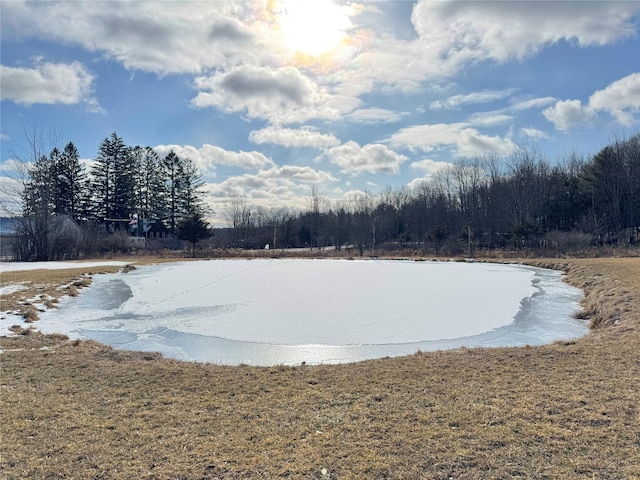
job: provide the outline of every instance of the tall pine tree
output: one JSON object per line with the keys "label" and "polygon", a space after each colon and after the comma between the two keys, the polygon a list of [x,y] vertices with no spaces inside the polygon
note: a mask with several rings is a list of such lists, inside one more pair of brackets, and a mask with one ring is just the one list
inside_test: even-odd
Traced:
{"label": "tall pine tree", "polygon": [[93,216],[98,221],[103,221],[106,229],[118,228],[129,216],[133,209],[134,187],[133,163],[131,159],[131,149],[124,144],[123,139],[114,132],[100,143],[95,165],[92,171],[92,189],[94,194],[93,209]]}
{"label": "tall pine tree", "polygon": [[78,150],[72,142],[69,142],[63,151],[58,154],[57,161],[57,197],[58,197],[56,210],[69,215],[75,220],[84,219],[86,215],[87,189],[87,180],[85,172],[80,160]]}
{"label": "tall pine tree", "polygon": [[164,169],[166,181],[166,211],[165,220],[170,231],[175,235],[177,231],[177,225],[182,219],[197,213],[203,214],[204,210],[201,197],[201,188],[203,184],[200,174],[194,162],[190,159],[181,159],[172,149],[163,160],[162,163]]}

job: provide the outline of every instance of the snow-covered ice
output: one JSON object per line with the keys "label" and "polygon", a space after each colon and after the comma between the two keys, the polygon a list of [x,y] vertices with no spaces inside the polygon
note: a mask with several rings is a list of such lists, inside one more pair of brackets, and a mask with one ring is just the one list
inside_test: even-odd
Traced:
{"label": "snow-covered ice", "polygon": [[259,365],[345,362],[462,346],[492,346],[538,344],[582,336],[587,330],[586,326],[572,317],[579,309],[580,291],[563,283],[559,272],[523,266],[472,263],[408,261],[266,259],[262,260],[218,260],[146,266],[131,272],[95,276],[93,284],[78,297],[65,299],[58,309],[42,314],[38,326],[42,331],[64,333],[74,338],[90,338],[124,349],[155,351],[179,359],[229,364],[245,363]]}

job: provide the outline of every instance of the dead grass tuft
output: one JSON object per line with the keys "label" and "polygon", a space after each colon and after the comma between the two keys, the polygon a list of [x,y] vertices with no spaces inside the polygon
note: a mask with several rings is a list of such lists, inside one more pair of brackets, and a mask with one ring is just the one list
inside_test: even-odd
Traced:
{"label": "dead grass tuft", "polygon": [[58,304],[59,304],[59,300],[55,298],[47,298],[49,299],[45,299],[44,302],[43,302],[47,309],[57,308]]}
{"label": "dead grass tuft", "polygon": [[82,288],[90,286],[93,280],[89,277],[84,277],[74,281],[72,285],[77,288]]}
{"label": "dead grass tuft", "polygon": [[38,310],[32,305],[27,305],[22,314],[22,316],[25,320],[26,323],[32,323],[38,320],[39,316],[38,315]]}
{"label": "dead grass tuft", "polygon": [[18,325],[11,325],[8,330],[15,334],[23,334],[21,333],[25,330],[22,326]]}

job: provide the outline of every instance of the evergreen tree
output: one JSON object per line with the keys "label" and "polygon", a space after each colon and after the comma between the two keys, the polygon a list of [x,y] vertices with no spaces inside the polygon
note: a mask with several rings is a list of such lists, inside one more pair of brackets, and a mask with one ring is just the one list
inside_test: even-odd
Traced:
{"label": "evergreen tree", "polygon": [[164,171],[157,153],[150,147],[143,147],[137,146],[132,149],[132,157],[135,167],[135,208],[140,218],[149,218],[158,217],[165,209],[165,182]]}
{"label": "evergreen tree", "polygon": [[86,213],[87,194],[86,187],[87,178],[83,167],[80,162],[78,150],[73,143],[69,142],[63,151],[58,155],[57,164],[57,187],[58,203],[57,210],[69,215],[74,219],[78,220],[85,217]]}
{"label": "evergreen tree", "polygon": [[180,188],[180,180],[181,160],[172,149],[163,160],[162,163],[165,173],[166,183],[166,193],[167,209],[165,217],[167,221],[169,230],[175,234],[179,213],[179,203],[178,199]]}
{"label": "evergreen tree", "polygon": [[182,218],[197,213],[203,214],[204,210],[201,198],[201,188],[203,184],[200,174],[194,162],[189,159],[180,159],[172,149],[163,160],[162,163],[165,175],[166,211],[165,219],[171,232],[176,234],[178,224]]}
{"label": "evergreen tree", "polygon": [[195,257],[195,251],[197,242],[211,237],[213,234],[212,230],[208,223],[204,220],[202,212],[196,211],[183,217],[177,226],[177,230],[176,234],[179,239],[187,241],[192,245],[192,256]]}
{"label": "evergreen tree", "polygon": [[189,216],[195,213],[204,214],[204,208],[202,200],[202,188],[204,184],[202,177],[195,163],[189,158],[184,158],[181,163],[179,186],[180,210],[183,215]]}
{"label": "evergreen tree", "polygon": [[93,216],[98,221],[103,221],[106,228],[113,228],[119,224],[118,220],[124,220],[128,218],[132,209],[131,205],[134,197],[134,181],[130,150],[115,132],[110,137],[106,138],[100,143],[96,160],[96,164],[92,172],[93,180],[92,189],[94,193],[94,205]]}

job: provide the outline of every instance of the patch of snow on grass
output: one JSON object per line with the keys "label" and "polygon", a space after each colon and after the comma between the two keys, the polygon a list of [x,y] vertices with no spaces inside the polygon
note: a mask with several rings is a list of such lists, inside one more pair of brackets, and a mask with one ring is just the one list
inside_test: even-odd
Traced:
{"label": "patch of snow on grass", "polygon": [[6,295],[17,292],[18,291],[23,290],[26,288],[24,285],[16,284],[11,284],[13,285],[8,285],[0,287],[0,295]]}

